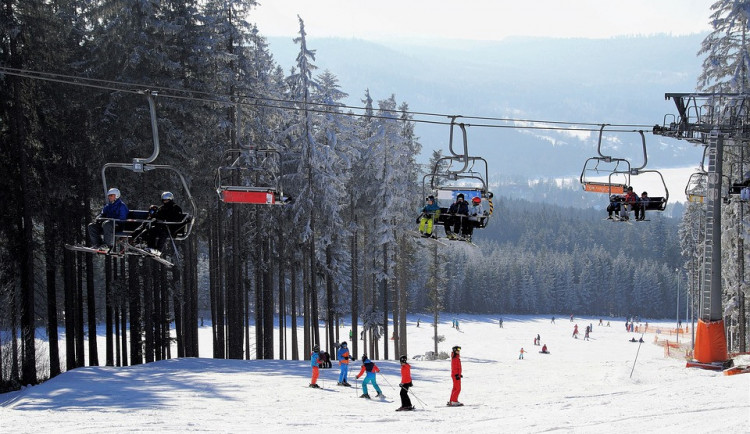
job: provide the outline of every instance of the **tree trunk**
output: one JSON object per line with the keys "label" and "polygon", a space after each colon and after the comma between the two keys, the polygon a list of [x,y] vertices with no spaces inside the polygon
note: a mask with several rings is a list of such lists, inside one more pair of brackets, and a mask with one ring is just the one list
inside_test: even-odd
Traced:
{"label": "tree trunk", "polygon": [[298,269],[297,262],[293,260],[290,281],[290,297],[291,333],[291,342],[292,360],[299,360],[298,340],[297,331],[297,289]]}
{"label": "tree trunk", "polygon": [[66,370],[69,371],[76,367],[75,324],[75,253],[66,249],[63,253],[64,292],[65,322]]}
{"label": "tree trunk", "polygon": [[84,303],[83,299],[84,259],[84,253],[78,252],[76,256],[76,268],[77,270],[76,281],[75,312],[75,325],[76,367],[81,367],[85,366],[85,355],[84,350],[85,346],[84,341],[85,337],[84,332]]}
{"label": "tree trunk", "polygon": [[[317,273],[315,248],[314,233],[314,229],[310,239],[310,311],[313,342],[316,344],[320,345],[319,322],[319,312],[317,290]],[[311,230],[313,225],[311,221]]]}
{"label": "tree trunk", "polygon": [[279,344],[279,360],[286,360],[286,306],[285,287],[284,266],[281,264],[284,264],[285,255],[281,255],[277,260],[277,271],[278,301]]}
{"label": "tree trunk", "polygon": [[243,264],[241,255],[240,236],[242,229],[240,222],[240,216],[241,210],[239,205],[229,205],[232,209],[231,220],[231,253],[229,275],[230,282],[227,286],[227,339],[228,343],[227,348],[227,357],[230,359],[243,359],[243,339],[244,335],[243,324],[243,293],[243,285],[241,273]]}
{"label": "tree trunk", "polygon": [[184,267],[185,275],[184,290],[185,308],[183,318],[185,318],[184,328],[186,332],[186,357],[199,357],[198,318],[198,277],[197,272],[198,266],[197,241],[194,236],[187,241],[183,252],[185,259]]}
{"label": "tree trunk", "polygon": [[153,299],[154,290],[153,267],[153,261],[149,259],[144,258],[141,262],[140,270],[143,277],[143,315],[145,342],[144,341],[145,351],[144,356],[146,364],[154,362],[154,344]]}
{"label": "tree trunk", "polygon": [[[382,281],[383,312],[383,327],[384,331],[382,336],[384,343],[384,350],[383,357],[386,361],[389,357],[389,349],[388,316],[389,300],[388,293],[389,291],[388,278],[384,277]],[[383,268],[384,276],[387,276],[389,271],[387,245],[383,245]]]}
{"label": "tree trunk", "polygon": [[[57,262],[56,247],[59,241],[57,234],[57,226],[51,212],[45,215],[45,251],[47,302],[47,328],[49,348],[50,378],[54,378],[61,373],[60,366],[58,340],[58,326],[57,305],[56,280]],[[0,384],[3,378],[0,370]],[[3,360],[0,354],[0,361]]]}
{"label": "tree trunk", "polygon": [[128,259],[128,295],[130,318],[130,360],[131,366],[138,365],[143,363],[142,332],[142,309],[140,287],[140,280],[138,277],[138,258],[131,256]]}
{"label": "tree trunk", "polygon": [[255,313],[254,317],[255,329],[255,355],[256,359],[263,359],[263,348],[264,344],[263,335],[264,330],[263,329],[264,324],[263,319],[263,274],[260,267],[256,266],[254,274],[255,276],[254,294],[255,306],[254,305]]}
{"label": "tree trunk", "polygon": [[262,243],[265,247],[263,254],[263,323],[264,321],[263,330],[263,359],[273,359],[274,341],[274,304],[273,267],[270,260],[270,253],[272,248],[270,236]]}
{"label": "tree trunk", "polygon": [[303,258],[304,262],[302,267],[303,271],[302,293],[303,321],[303,356],[304,360],[309,360],[312,346],[311,339],[311,335],[310,288],[310,269],[308,265],[310,252],[306,249],[303,254]]}
{"label": "tree trunk", "polygon": [[337,341],[334,338],[334,330],[336,330],[335,319],[335,315],[333,305],[333,279],[330,271],[333,267],[332,245],[329,244],[326,248],[326,263],[327,267],[326,292],[326,306],[327,328],[328,337],[327,341],[328,351],[331,354],[335,354],[335,349],[333,343]]}
{"label": "tree trunk", "polygon": [[93,255],[85,254],[86,266],[87,294],[87,309],[89,362],[89,366],[99,366],[97,330],[96,305],[96,301],[94,277],[94,270]]}
{"label": "tree trunk", "polygon": [[128,312],[128,307],[127,303],[128,297],[128,286],[126,283],[126,259],[120,259],[121,291],[119,295],[120,316],[121,350],[121,366],[128,366],[128,343],[127,334]]}
{"label": "tree trunk", "polygon": [[114,316],[112,286],[112,270],[113,266],[116,267],[116,261],[108,256],[105,259],[105,300],[106,316],[105,320],[106,348],[106,366],[114,366],[114,345],[113,326]]}
{"label": "tree trunk", "polygon": [[358,251],[358,232],[356,228],[358,223],[356,213],[353,212],[353,221],[355,229],[353,231],[351,241],[351,299],[351,327],[352,333],[351,340],[352,356],[356,358],[358,353],[358,343],[359,339],[358,324],[359,300],[359,291],[358,268],[359,264]]}

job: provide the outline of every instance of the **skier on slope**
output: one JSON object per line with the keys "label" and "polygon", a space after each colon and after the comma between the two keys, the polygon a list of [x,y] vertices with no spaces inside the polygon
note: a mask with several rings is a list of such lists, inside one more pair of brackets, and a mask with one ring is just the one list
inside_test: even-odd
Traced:
{"label": "skier on slope", "polygon": [[462,406],[463,404],[458,401],[458,397],[461,391],[462,368],[460,358],[461,346],[455,346],[452,348],[451,359],[451,375],[453,382],[453,387],[450,398],[447,404],[449,406]]}
{"label": "skier on slope", "polygon": [[337,358],[339,362],[340,369],[340,373],[337,384],[343,386],[350,387],[351,385],[347,382],[347,378],[350,356],[347,342],[342,342],[338,350],[337,354]]}
{"label": "skier on slope", "polygon": [[575,324],[573,334],[572,336],[577,339],[578,335],[578,326],[579,325]]}
{"label": "skier on slope", "polygon": [[520,350],[519,356],[518,359],[520,360],[524,359],[524,353],[528,352],[526,351],[525,351],[523,347]]}
{"label": "skier on slope", "polygon": [[362,366],[360,371],[356,377],[358,379],[366,372],[365,378],[362,384],[363,394],[359,397],[362,398],[371,399],[368,393],[367,386],[368,383],[372,385],[377,392],[376,397],[385,398],[385,397],[378,385],[376,379],[376,373],[381,371],[373,362],[369,360],[366,354],[363,354],[361,359],[362,361]]}
{"label": "skier on slope", "polygon": [[407,355],[402,355],[399,360],[401,365],[401,382],[399,385],[400,389],[401,407],[395,411],[406,411],[414,409],[408,395],[408,389],[413,386],[410,371],[410,366],[407,361]]}
{"label": "skier on slope", "polygon": [[319,351],[320,349],[318,344],[314,344],[311,356],[312,377],[309,387],[314,388],[321,388],[316,384],[319,374],[319,363],[321,363]]}

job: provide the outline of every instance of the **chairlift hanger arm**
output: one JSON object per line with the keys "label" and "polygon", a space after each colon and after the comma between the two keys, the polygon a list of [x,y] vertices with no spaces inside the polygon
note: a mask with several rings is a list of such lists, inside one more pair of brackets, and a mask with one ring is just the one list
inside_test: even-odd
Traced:
{"label": "chairlift hanger arm", "polygon": [[455,121],[457,116],[451,116],[450,132],[449,143],[449,150],[452,156],[448,158],[457,160],[463,163],[463,168],[457,172],[464,172],[468,167],[468,145],[466,128],[464,123],[460,123],[458,124],[462,132],[463,149],[463,153],[459,154],[453,148],[453,136]]}

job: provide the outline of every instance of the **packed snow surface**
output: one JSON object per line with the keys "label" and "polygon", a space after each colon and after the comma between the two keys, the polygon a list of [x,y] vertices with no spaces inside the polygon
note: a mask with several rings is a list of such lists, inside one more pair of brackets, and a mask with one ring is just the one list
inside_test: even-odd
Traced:
{"label": "packed snow surface", "polygon": [[[674,348],[669,358],[654,338],[676,340],[664,331],[675,324],[651,323],[643,344],[628,342],[642,333],[626,333],[623,319],[606,319],[601,327],[598,318],[557,318],[554,325],[549,317],[505,316],[502,329],[498,324],[499,317],[443,314],[438,332],[447,339],[439,345],[442,352],[460,344],[464,376],[460,398],[465,407],[446,407],[452,386],[449,360],[413,360],[433,348],[430,315],[409,316],[408,338],[414,385],[412,399],[418,410],[398,413],[399,362],[375,361],[382,371],[377,380],[387,397],[386,401],[360,399],[361,389],[336,386],[338,368],[320,370],[320,390],[307,388],[311,369],[307,361],[254,360],[174,359],[124,368],[89,367],[72,370],[43,384],[0,395],[0,433],[77,432],[310,432],[314,429],[365,432],[594,432],[750,432],[750,374],[727,376],[717,372],[685,367],[685,361]],[[210,355],[210,328],[201,328],[201,355]],[[552,354],[540,354],[533,341],[538,333]],[[361,386],[354,378],[361,364],[356,360],[350,369],[349,383]],[[588,324],[594,324],[589,341],[583,339],[583,332]],[[571,336],[575,323],[582,333],[577,340]],[[450,327],[453,318],[459,321],[460,331]],[[348,327],[340,329],[341,336],[348,336]],[[528,352],[519,360],[520,348]],[[690,334],[679,339],[689,341]]]}

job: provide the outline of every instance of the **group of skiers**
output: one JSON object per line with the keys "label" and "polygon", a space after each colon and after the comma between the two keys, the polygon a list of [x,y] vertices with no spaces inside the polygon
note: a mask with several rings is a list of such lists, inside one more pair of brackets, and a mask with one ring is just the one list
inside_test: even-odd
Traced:
{"label": "group of skiers", "polygon": [[[368,384],[375,389],[377,398],[386,398],[377,382],[376,373],[380,372],[379,367],[364,354],[361,356],[362,367],[356,376],[357,380],[364,375],[364,379],[362,383],[362,394],[359,398],[371,399],[368,390]],[[400,364],[401,381],[399,385],[400,390],[401,406],[395,411],[406,411],[415,409],[409,397],[409,390],[413,385],[411,374],[411,368],[406,355],[402,355],[399,360]],[[447,406],[462,406],[458,399],[461,389],[462,370],[460,358],[461,346],[453,346],[451,353],[451,377],[454,385]],[[351,387],[347,380],[349,362],[352,358],[346,342],[342,342],[337,353],[340,369],[337,385],[347,387]],[[319,366],[321,362],[320,347],[316,343],[311,354],[312,377],[309,387],[314,388],[321,388],[317,383],[319,372]]]}
{"label": "group of skiers", "polygon": [[[444,225],[446,237],[453,240],[460,240],[471,241],[472,234],[475,226],[480,219],[488,215],[488,212],[483,209],[481,197],[476,196],[472,197],[470,203],[466,201],[463,192],[456,195],[456,201],[450,205],[444,218]],[[426,198],[426,205],[421,209],[421,213],[417,220],[419,224],[419,231],[423,237],[436,237],[433,232],[433,225],[438,221],[441,210],[440,206],[437,204],[434,196],[431,195]]]}

